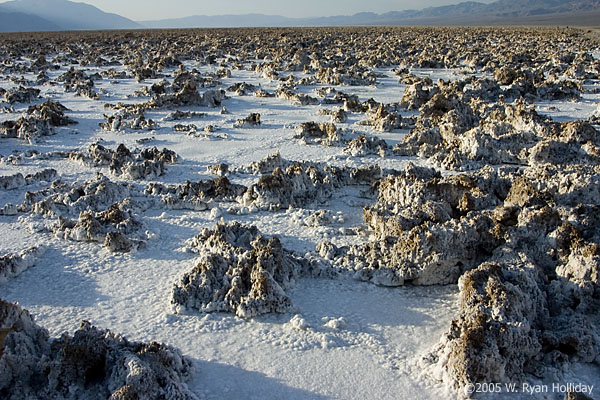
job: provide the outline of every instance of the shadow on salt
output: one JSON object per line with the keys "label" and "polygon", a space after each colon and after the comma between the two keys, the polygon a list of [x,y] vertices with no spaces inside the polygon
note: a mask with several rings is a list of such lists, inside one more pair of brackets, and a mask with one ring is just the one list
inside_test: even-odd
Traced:
{"label": "shadow on salt", "polygon": [[249,371],[230,365],[213,362],[209,362],[195,359],[194,363],[198,372],[192,381],[188,383],[188,387],[202,399],[236,400],[241,399],[284,399],[288,400],[301,399],[323,400],[332,398],[297,388],[287,386],[281,380],[270,377],[261,372]]}

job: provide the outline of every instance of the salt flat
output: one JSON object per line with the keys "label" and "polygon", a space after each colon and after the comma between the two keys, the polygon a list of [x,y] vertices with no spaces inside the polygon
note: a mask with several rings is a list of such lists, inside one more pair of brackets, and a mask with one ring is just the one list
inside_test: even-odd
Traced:
{"label": "salt flat", "polygon": [[[40,89],[39,96],[27,102],[3,102],[0,173],[7,183],[0,190],[0,256],[42,247],[34,265],[0,285],[0,298],[28,310],[52,338],[77,330],[82,319],[136,341],[165,343],[179,349],[195,368],[185,380],[190,392],[169,392],[168,398],[292,399],[435,398],[464,395],[467,383],[484,381],[540,383],[578,380],[597,385],[599,348],[596,302],[598,292],[596,243],[599,233],[590,219],[597,208],[599,67],[598,52],[584,50],[586,44],[576,31],[560,31],[570,45],[568,58],[515,54],[503,43],[498,54],[487,54],[491,42],[523,32],[486,30],[479,34],[490,41],[468,43],[469,31],[455,30],[468,57],[426,48],[421,55],[391,55],[394,45],[382,50],[378,59],[345,54],[340,43],[363,49],[359,33],[385,43],[386,32],[342,30],[264,31],[270,45],[260,49],[258,31],[168,32],[163,42],[134,35],[134,39],[117,36],[121,53],[103,37],[88,36],[80,45],[52,35],[38,39],[48,47],[43,64],[24,43],[22,55],[11,57],[5,46],[0,88],[19,92],[19,86]],[[28,108],[48,100],[60,103],[76,124],[50,127],[52,135],[24,129],[12,136],[7,123],[33,114]],[[455,43],[446,29],[413,31],[403,48],[402,31],[393,31],[396,49],[418,48],[420,38],[431,44],[436,34],[447,43]],[[72,68],[90,78],[97,100],[68,90],[65,75]],[[230,237],[233,223],[256,227],[265,238],[277,237],[276,244]],[[487,318],[481,344],[471,342],[471,305]],[[483,61],[512,59],[516,76],[509,82]],[[94,43],[111,50],[101,62],[79,49]],[[335,122],[335,138],[324,127],[334,119],[321,110],[344,110],[348,119]],[[561,246],[566,222],[572,223],[581,238]],[[176,152],[177,160],[140,151],[154,147]],[[290,52],[288,34],[312,50]],[[185,183],[214,181],[221,187],[199,190]],[[186,289],[185,303],[173,299],[176,285]],[[260,124],[238,123],[253,113],[260,113]],[[86,398],[81,387],[59,397]],[[323,124],[316,133],[301,126],[308,122]],[[202,276],[202,285],[191,289],[183,284]],[[194,84],[191,97],[177,77]],[[221,261],[230,263],[224,274],[213,270]],[[174,110],[193,113],[173,121]],[[571,307],[574,315],[557,314],[556,309]],[[34,176],[52,168],[52,179]],[[199,47],[181,46],[178,35]],[[517,189],[519,180],[528,180],[528,189]],[[196,265],[205,265],[202,274],[193,275]],[[6,398],[21,398],[5,387]],[[523,360],[503,347],[525,354]],[[281,187],[268,183],[281,176]],[[235,297],[236,281],[244,293]],[[259,89],[273,97],[257,97]],[[571,323],[577,333],[564,332]],[[38,83],[41,70],[48,76]],[[223,50],[212,46],[222,40]]]}

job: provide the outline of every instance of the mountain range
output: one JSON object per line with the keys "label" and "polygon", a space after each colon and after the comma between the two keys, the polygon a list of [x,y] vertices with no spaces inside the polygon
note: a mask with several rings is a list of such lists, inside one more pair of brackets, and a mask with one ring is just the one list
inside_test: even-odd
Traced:
{"label": "mountain range", "polygon": [[600,0],[498,0],[490,4],[468,1],[453,5],[412,10],[394,11],[381,14],[367,12],[346,16],[345,15],[313,18],[292,18],[274,15],[255,14],[206,16],[198,15],[181,18],[136,22],[116,14],[107,13],[91,5],[64,0],[15,0],[0,3],[0,32],[50,31],[61,30],[93,30],[116,29],[240,27],[326,26],[420,25],[564,25],[597,26],[600,20]]}
{"label": "mountain range", "polygon": [[74,30],[132,29],[140,29],[145,27],[118,14],[106,13],[95,7],[84,3],[79,3],[66,0],[17,0],[0,3],[0,31],[11,32]]}

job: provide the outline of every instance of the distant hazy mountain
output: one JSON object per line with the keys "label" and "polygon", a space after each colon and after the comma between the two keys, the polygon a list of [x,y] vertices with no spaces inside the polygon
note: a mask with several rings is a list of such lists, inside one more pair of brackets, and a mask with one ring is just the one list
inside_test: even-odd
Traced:
{"label": "distant hazy mountain", "polygon": [[452,5],[414,10],[395,11],[382,14],[370,13],[361,13],[350,16],[336,16],[316,18],[289,18],[280,16],[256,14],[209,16],[192,16],[184,18],[139,22],[145,26],[151,28],[233,27],[328,26],[377,25],[471,25],[536,24],[600,25],[600,0],[499,0],[488,4],[470,1]]}
{"label": "distant hazy mountain", "polygon": [[[0,13],[17,13],[29,15],[30,20],[27,22],[28,30],[43,31],[52,30],[91,30],[114,29],[137,29],[143,27],[135,22],[116,14],[106,13],[95,7],[84,3],[78,3],[65,0],[16,0],[4,3],[0,3]],[[0,27],[0,31],[14,31],[13,25],[5,26],[3,23]]]}
{"label": "distant hazy mountain", "polygon": [[427,25],[581,25],[600,25],[600,0],[499,0],[488,4],[472,1],[441,7],[431,7],[420,10],[396,11],[380,14],[366,12],[348,16],[343,15],[317,18],[290,18],[281,16],[257,14],[209,16],[191,16],[183,18],[154,21],[146,21],[138,23],[118,15],[104,12],[91,5],[64,0],[15,0],[0,4],[0,32],[48,31],[55,30],[94,30],[117,29],[165,28],[228,27],[273,27],[296,26]]}
{"label": "distant hazy mountain", "polygon": [[4,12],[0,11],[0,32],[19,32],[42,31],[59,30],[60,28],[55,24],[39,17],[27,14],[14,12]]}

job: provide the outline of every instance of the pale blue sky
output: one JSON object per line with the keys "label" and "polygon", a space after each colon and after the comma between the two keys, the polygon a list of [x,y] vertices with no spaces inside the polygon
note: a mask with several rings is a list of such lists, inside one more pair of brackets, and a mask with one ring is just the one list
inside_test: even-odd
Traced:
{"label": "pale blue sky", "polygon": [[[107,12],[113,12],[134,20],[144,20],[161,19],[197,15],[210,15],[255,13],[281,15],[292,17],[306,17],[340,15],[349,15],[365,11],[381,13],[389,11],[397,11],[409,9],[421,9],[426,7],[455,4],[464,0],[337,0],[225,0],[82,0],[74,0],[91,4]],[[480,2],[489,3],[494,0],[479,0]]]}

